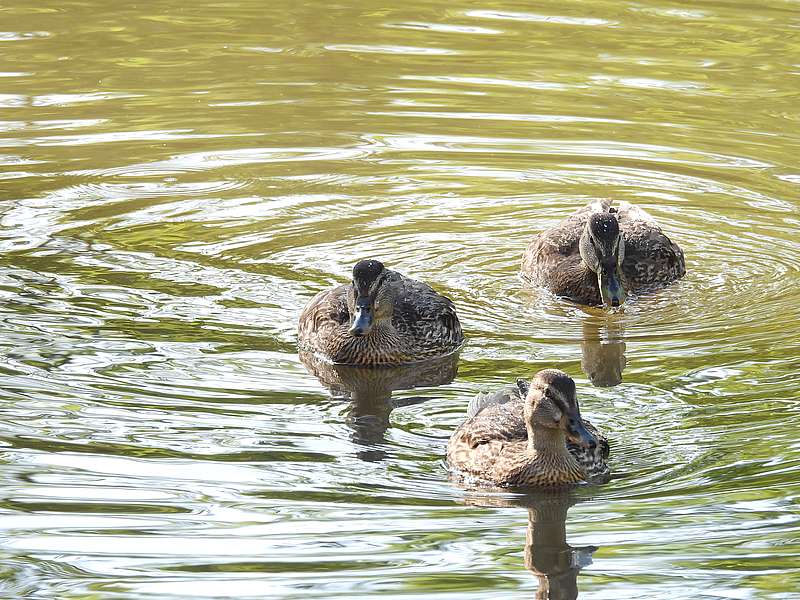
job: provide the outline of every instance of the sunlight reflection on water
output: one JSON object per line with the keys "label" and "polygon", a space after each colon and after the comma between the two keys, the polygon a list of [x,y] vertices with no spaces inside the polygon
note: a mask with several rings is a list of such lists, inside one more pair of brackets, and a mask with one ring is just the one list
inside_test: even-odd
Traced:
{"label": "sunlight reflection on water", "polygon": [[[15,32],[0,33],[10,64],[0,96],[3,179],[0,287],[5,408],[0,437],[5,492],[0,516],[1,596],[53,598],[280,597],[531,597],[546,585],[588,598],[790,597],[800,586],[797,506],[800,445],[796,442],[800,248],[798,237],[796,63],[797,40],[782,4],[681,7],[603,2],[543,4],[531,12],[497,1],[480,8],[417,3],[378,10],[373,6],[235,2],[180,7],[165,0],[150,6],[10,5]],[[576,379],[582,410],[612,442],[612,482],[579,489],[557,502],[507,493],[475,495],[450,483],[442,461],[446,441],[474,394],[557,365]],[[313,293],[347,279],[355,260],[372,256],[453,298],[468,338],[457,364],[437,372],[360,377],[309,364],[296,354],[296,317]],[[614,314],[571,305],[520,282],[520,255],[532,236],[597,197],[629,200],[647,209],[687,254],[687,278],[665,290],[639,296]],[[574,561],[562,571],[552,554]]]}

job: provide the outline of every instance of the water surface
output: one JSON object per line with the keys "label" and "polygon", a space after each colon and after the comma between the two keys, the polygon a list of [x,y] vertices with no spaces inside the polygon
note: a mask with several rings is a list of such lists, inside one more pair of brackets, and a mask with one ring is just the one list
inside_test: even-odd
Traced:
{"label": "water surface", "polygon": [[[795,3],[671,2],[407,2],[397,5],[270,2],[16,2],[4,5],[0,78],[0,261],[2,497],[0,507],[1,596],[43,598],[532,598],[544,583],[585,599],[794,598],[800,588],[800,446],[797,440],[800,327],[799,154],[800,17]],[[611,438],[614,480],[556,501],[462,490],[449,482],[442,461],[446,441],[473,394],[555,365],[576,378],[583,412]],[[373,380],[364,389],[309,372],[296,352],[295,320],[317,290],[345,281],[355,261],[368,256],[429,283],[456,301],[468,341],[457,366],[418,382]],[[517,275],[521,253],[532,236],[597,197],[629,200],[649,210],[686,252],[688,277],[661,293],[635,298],[617,314],[576,307],[524,286]],[[567,570],[556,559],[568,547],[580,550]]]}

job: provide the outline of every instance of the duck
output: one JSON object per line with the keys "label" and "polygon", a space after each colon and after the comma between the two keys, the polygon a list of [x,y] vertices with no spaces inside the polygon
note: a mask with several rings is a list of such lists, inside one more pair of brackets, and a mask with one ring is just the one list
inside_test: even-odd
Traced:
{"label": "duck", "polygon": [[666,236],[653,218],[641,208],[624,201],[597,200],[581,208],[552,228],[539,234],[530,242],[522,258],[521,273],[524,280],[547,288],[556,295],[583,305],[617,307],[624,303],[628,294],[665,286],[683,277],[686,271],[684,254],[680,247]]}
{"label": "duck", "polygon": [[474,483],[503,487],[527,487],[558,488],[607,477],[610,471],[607,462],[609,451],[608,440],[590,423],[581,418],[574,380],[559,369],[545,369],[537,373],[530,382],[518,379],[515,387],[491,394],[479,394],[469,404],[466,419],[450,437],[447,450],[447,463],[454,476]]}
{"label": "duck", "polygon": [[353,266],[351,282],[320,292],[310,300],[301,313],[298,325],[298,344],[300,351],[312,352],[336,364],[371,366],[399,365],[432,359],[457,352],[464,343],[464,335],[453,302],[426,284],[386,268],[381,261],[366,258]]}

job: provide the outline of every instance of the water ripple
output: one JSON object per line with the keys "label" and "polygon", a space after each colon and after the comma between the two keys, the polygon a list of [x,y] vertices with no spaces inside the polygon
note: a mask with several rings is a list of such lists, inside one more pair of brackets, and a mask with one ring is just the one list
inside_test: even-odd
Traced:
{"label": "water ripple", "polygon": [[[796,591],[800,446],[796,437],[800,252],[797,183],[796,36],[784,4],[679,7],[604,3],[470,8],[427,3],[385,7],[276,2],[257,7],[165,4],[149,12],[129,3],[9,7],[17,31],[0,34],[8,60],[0,121],[4,198],[0,212],[0,375],[4,404],[0,441],[3,475],[0,595],[11,597],[401,597],[533,597],[546,581],[546,558],[570,556],[583,570],[548,583],[581,598],[787,597]],[[561,523],[533,529],[543,498],[509,491],[475,493],[450,483],[443,459],[448,436],[462,420],[469,397],[556,365],[575,377],[582,411],[612,440],[612,481],[569,493]],[[296,352],[296,321],[305,302],[320,290],[350,279],[353,262],[368,256],[430,284],[455,301],[468,340],[456,364],[439,379],[393,378],[384,371],[364,379],[311,368]],[[524,284],[518,275],[521,254],[532,237],[588,202],[604,198],[628,200],[646,208],[687,254],[687,276],[670,288],[637,296],[616,312],[580,307]]]}

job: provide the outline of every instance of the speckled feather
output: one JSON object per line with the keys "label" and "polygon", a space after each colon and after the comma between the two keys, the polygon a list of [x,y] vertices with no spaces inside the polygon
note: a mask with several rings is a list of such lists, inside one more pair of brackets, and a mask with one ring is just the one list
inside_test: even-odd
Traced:
{"label": "speckled feather", "polygon": [[453,303],[426,284],[385,268],[383,283],[394,297],[394,308],[390,327],[375,326],[368,336],[357,337],[347,332],[352,320],[347,299],[353,292],[353,284],[349,283],[318,293],[306,306],[300,316],[298,331],[299,346],[302,350],[319,353],[338,363],[368,365],[401,364],[449,354],[458,349],[463,342],[463,334]]}
{"label": "speckled feather", "polygon": [[523,255],[521,270],[524,278],[535,284],[545,286],[555,294],[583,304],[594,305],[602,304],[596,276],[582,261],[579,249],[579,241],[586,223],[593,212],[614,212],[625,240],[625,255],[622,267],[623,285],[628,292],[635,292],[662,286],[681,278],[685,273],[685,262],[682,250],[666,236],[650,215],[640,208],[625,202],[597,201],[583,207],[552,228],[534,237]]}

